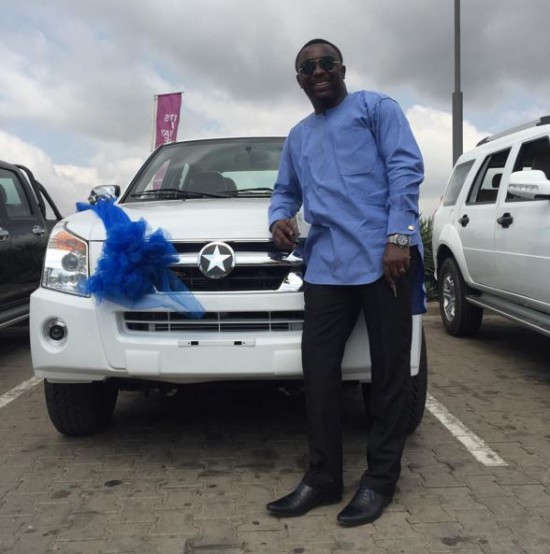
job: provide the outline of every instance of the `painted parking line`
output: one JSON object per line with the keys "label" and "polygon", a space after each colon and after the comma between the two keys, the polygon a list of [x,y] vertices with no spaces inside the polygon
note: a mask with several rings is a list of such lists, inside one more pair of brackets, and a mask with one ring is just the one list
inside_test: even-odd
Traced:
{"label": "painted parking line", "polygon": [[28,380],[21,383],[9,391],[0,396],[0,409],[6,406],[14,400],[41,382],[42,382],[43,378],[33,377]]}
{"label": "painted parking line", "polygon": [[470,453],[480,462],[486,466],[498,466],[503,467],[509,465],[497,454],[479,437],[469,429],[457,418],[453,415],[438,401],[428,393],[426,403],[426,409],[442,423],[457,440],[461,442]]}

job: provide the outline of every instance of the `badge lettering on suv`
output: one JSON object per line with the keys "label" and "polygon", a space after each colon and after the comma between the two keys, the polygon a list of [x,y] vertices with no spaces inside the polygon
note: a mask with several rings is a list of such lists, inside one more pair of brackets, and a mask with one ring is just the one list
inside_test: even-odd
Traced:
{"label": "badge lettering on suv", "polygon": [[211,279],[220,279],[229,275],[235,266],[235,253],[231,247],[225,243],[221,242],[212,242],[203,247],[199,253],[198,260],[198,267],[202,274]]}

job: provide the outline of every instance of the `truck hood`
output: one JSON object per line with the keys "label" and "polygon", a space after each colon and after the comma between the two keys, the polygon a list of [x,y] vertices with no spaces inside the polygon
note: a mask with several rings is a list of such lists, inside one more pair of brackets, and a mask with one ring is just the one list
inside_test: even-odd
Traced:
{"label": "truck hood", "polygon": [[[248,240],[267,239],[271,236],[268,229],[268,214],[269,198],[225,198],[223,199],[200,199],[145,202],[119,205],[133,222],[144,218],[152,232],[161,227],[173,241],[230,240],[244,238]],[[65,220],[68,230],[89,241],[104,241],[106,237],[104,225],[95,212],[89,210],[68,216]]]}

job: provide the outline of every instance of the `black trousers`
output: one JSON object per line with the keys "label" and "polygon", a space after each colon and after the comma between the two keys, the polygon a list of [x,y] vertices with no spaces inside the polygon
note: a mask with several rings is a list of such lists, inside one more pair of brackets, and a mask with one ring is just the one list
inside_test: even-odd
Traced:
{"label": "black trousers", "polygon": [[341,366],[346,342],[356,322],[359,312],[363,312],[366,321],[371,357],[372,372],[371,425],[367,438],[367,468],[361,479],[361,486],[366,486],[384,495],[393,495],[401,469],[401,459],[408,431],[411,397],[410,354],[412,334],[411,295],[419,254],[415,246],[411,250],[411,264],[407,273],[398,279],[396,296],[383,277],[377,281],[368,285],[344,286],[305,284],[305,316],[302,343],[302,357],[307,409],[310,464],[303,481],[308,485],[328,490],[341,491],[343,487],[343,471],[341,409]]}

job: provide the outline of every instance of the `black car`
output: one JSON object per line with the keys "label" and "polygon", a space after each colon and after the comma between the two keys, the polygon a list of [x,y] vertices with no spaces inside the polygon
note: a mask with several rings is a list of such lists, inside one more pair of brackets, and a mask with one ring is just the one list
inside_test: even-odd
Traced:
{"label": "black car", "polygon": [[28,319],[30,295],[39,285],[43,261],[49,235],[53,227],[62,217],[47,191],[34,177],[31,171],[24,166],[11,164],[0,161],[0,328]]}

